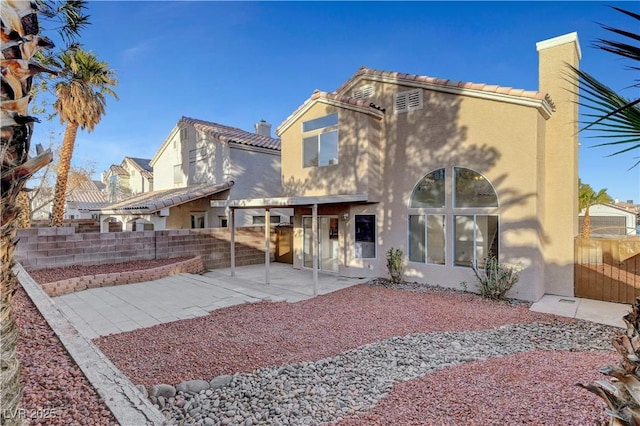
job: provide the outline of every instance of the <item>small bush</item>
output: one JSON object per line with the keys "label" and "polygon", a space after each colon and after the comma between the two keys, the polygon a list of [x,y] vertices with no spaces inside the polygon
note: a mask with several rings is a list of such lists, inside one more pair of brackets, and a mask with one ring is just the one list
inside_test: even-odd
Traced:
{"label": "small bush", "polygon": [[490,257],[486,259],[484,271],[478,269],[477,265],[473,265],[472,268],[478,280],[476,286],[480,294],[484,298],[494,300],[505,300],[507,292],[518,282],[521,269],[521,265],[513,265],[500,263],[496,257]]}
{"label": "small bush", "polygon": [[401,283],[404,281],[402,276],[402,272],[404,261],[404,254],[401,249],[397,249],[393,247],[386,251],[387,267],[390,278],[393,283]]}

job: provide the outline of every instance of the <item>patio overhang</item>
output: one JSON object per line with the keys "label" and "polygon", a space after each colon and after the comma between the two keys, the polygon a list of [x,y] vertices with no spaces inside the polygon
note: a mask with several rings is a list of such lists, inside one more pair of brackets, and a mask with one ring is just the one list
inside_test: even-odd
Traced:
{"label": "patio overhang", "polygon": [[365,203],[369,201],[367,193],[360,193],[356,194],[335,195],[319,196],[282,197],[255,198],[251,199],[223,200],[210,200],[211,207],[222,207],[235,209],[264,208],[291,207],[300,206],[308,206],[328,204],[351,203]]}
{"label": "patio overhang", "polygon": [[267,286],[270,282],[270,209],[281,207],[296,207],[309,206],[312,211],[312,228],[313,290],[313,296],[318,295],[318,278],[319,262],[317,244],[318,246],[318,206],[329,204],[364,203],[370,202],[367,193],[317,196],[283,197],[273,197],[249,199],[225,200],[210,200],[210,207],[229,208],[229,220],[231,252],[231,276],[235,276],[235,209],[253,209],[260,208],[265,210],[265,283]]}

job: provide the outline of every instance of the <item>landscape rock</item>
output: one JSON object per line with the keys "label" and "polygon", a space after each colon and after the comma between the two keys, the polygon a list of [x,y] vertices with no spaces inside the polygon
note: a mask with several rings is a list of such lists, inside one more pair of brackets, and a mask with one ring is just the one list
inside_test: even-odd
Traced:
{"label": "landscape rock", "polygon": [[221,375],[216,377],[209,382],[210,388],[211,390],[215,390],[224,387],[228,386],[232,379],[232,375]]}
{"label": "landscape rock", "polygon": [[202,391],[210,389],[210,384],[205,380],[188,380],[190,381],[185,381],[181,383],[176,386],[176,392],[187,392],[198,393]]}

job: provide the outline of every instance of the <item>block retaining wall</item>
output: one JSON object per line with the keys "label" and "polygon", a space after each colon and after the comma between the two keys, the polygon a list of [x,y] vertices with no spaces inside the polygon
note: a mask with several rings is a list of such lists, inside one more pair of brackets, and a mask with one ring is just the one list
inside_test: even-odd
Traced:
{"label": "block retaining wall", "polygon": [[68,279],[42,284],[41,286],[46,293],[51,297],[59,296],[87,289],[92,288],[134,283],[157,280],[164,277],[181,273],[192,273],[196,274],[202,272],[204,269],[201,256],[197,256],[192,259],[152,268],[132,271],[126,271],[115,273],[90,275]]}
{"label": "block retaining wall", "polygon": [[[17,235],[19,240],[15,252],[15,258],[27,271],[32,270],[79,265],[92,265],[125,262],[135,260],[167,259],[181,257],[201,256],[203,265],[207,269],[230,267],[230,233],[228,228],[218,228],[191,230],[178,230],[96,233],[76,233],[73,227],[61,227],[59,228],[39,228],[19,229]],[[264,263],[264,252],[265,240],[263,227],[242,227],[235,230],[235,258],[237,266]],[[276,238],[274,228],[271,229],[271,259],[274,258]]]}

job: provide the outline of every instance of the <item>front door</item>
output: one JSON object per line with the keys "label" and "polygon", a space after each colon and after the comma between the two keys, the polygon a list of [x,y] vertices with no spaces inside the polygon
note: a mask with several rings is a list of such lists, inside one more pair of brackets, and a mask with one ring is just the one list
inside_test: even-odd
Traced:
{"label": "front door", "polygon": [[[338,236],[338,216],[318,216],[318,249],[319,269],[325,271],[334,272],[338,272],[338,255],[339,251]],[[303,237],[304,241],[303,260],[304,267],[313,268],[313,263],[312,250],[311,250],[313,238],[312,235],[312,217],[306,215],[303,219]]]}

